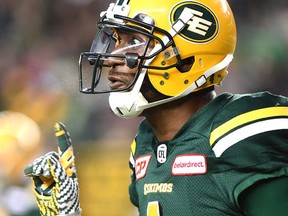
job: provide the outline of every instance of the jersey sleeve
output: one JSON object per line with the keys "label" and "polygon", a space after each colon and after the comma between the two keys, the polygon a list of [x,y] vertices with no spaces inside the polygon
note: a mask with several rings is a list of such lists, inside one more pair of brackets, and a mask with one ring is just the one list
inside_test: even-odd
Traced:
{"label": "jersey sleeve", "polygon": [[218,113],[213,125],[210,137],[210,145],[213,151],[215,158],[210,158],[210,171],[216,173],[224,179],[220,184],[230,191],[230,199],[238,204],[238,199],[241,193],[261,181],[286,176],[288,176],[288,102],[287,97],[277,96],[266,92],[252,95],[236,96],[222,111]]}
{"label": "jersey sleeve", "polygon": [[282,216],[286,216],[288,211],[288,177],[280,177],[282,178],[277,178],[269,180],[263,180],[249,188],[240,195],[239,201],[241,208],[246,215],[257,216],[268,216],[273,215]]}

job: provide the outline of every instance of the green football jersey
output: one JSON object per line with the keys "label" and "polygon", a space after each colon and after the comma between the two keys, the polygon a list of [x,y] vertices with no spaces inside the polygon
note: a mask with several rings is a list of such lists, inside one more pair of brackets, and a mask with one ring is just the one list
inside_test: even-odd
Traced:
{"label": "green football jersey", "polygon": [[138,133],[131,147],[130,167],[133,171],[131,184],[129,190],[131,202],[138,207],[140,216],[193,216],[210,215],[233,216],[244,215],[238,203],[239,195],[246,189],[257,182],[266,179],[288,175],[288,98],[274,95],[266,92],[252,94],[234,95],[226,93],[218,96],[189,119],[173,139],[166,142],[160,142],[156,139],[153,129],[146,119],[141,122]]}

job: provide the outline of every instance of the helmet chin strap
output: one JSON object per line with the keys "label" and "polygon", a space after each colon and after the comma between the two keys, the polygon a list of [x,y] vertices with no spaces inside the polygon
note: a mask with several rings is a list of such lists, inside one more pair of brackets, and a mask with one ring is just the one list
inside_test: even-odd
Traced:
{"label": "helmet chin strap", "polygon": [[233,54],[228,54],[223,60],[208,70],[192,84],[182,92],[178,95],[161,100],[149,103],[144,97],[140,91],[147,69],[143,69],[140,74],[135,84],[133,89],[129,92],[118,92],[110,93],[109,100],[110,106],[113,112],[118,116],[124,118],[130,118],[138,116],[142,113],[143,110],[163,104],[179,99],[186,96],[192,92],[206,83],[208,77],[217,72],[223,69],[229,65],[233,58]]}
{"label": "helmet chin strap", "polygon": [[233,59],[233,55],[232,54],[228,54],[223,60],[209,69],[200,77],[181,93],[175,96],[171,97],[161,100],[145,104],[139,104],[139,106],[137,106],[137,111],[140,110],[142,110],[153,107],[170,102],[181,98],[186,96],[192,92],[196,89],[200,87],[206,83],[208,77],[221,70],[228,66]]}

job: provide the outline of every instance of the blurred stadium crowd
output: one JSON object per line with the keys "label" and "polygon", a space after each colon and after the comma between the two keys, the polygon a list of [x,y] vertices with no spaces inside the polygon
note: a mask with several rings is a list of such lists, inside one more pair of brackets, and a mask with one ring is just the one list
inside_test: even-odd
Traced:
{"label": "blurred stadium crowd", "polygon": [[[27,0],[23,1],[9,0],[0,0],[0,111],[10,111],[23,114],[36,123],[41,134],[36,153],[40,155],[47,151],[54,150],[56,146],[53,131],[54,122],[61,121],[65,123],[71,134],[76,152],[76,157],[81,193],[81,203],[85,216],[130,215],[126,212],[134,208],[129,204],[127,188],[129,181],[128,159],[129,155],[129,146],[136,132],[138,123],[142,119],[128,120],[120,120],[110,112],[106,96],[81,95],[78,91],[78,59],[80,52],[89,50],[91,43],[96,31],[96,22],[99,17],[99,12],[107,8],[109,1],[91,0]],[[234,93],[244,93],[267,90],[279,94],[287,95],[288,91],[287,83],[288,77],[287,57],[288,43],[288,0],[229,0],[230,4],[234,12],[238,30],[238,42],[234,60],[229,69],[229,73],[221,88],[217,88],[218,92],[228,91]],[[4,144],[7,140],[5,124],[0,121],[0,158],[8,158],[0,162],[0,169],[8,164],[13,162],[20,152],[21,157],[26,157],[26,162],[20,161],[19,169],[13,170],[18,174],[4,177],[6,173],[0,172],[0,216],[24,216],[24,208],[14,207],[15,201],[12,194],[8,204],[7,186],[26,186],[27,179],[22,176],[22,169],[36,157],[24,151],[22,147],[7,150]],[[20,119],[11,118],[10,123],[20,126]],[[20,139],[32,140],[33,134],[29,133]]]}

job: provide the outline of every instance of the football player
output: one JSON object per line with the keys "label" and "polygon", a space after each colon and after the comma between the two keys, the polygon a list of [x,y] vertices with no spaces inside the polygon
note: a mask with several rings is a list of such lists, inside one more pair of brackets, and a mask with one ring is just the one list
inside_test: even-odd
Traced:
{"label": "football player", "polygon": [[[236,44],[236,27],[233,14],[226,0],[197,0],[193,1],[167,0],[119,0],[100,15],[99,28],[89,52],[82,53],[79,60],[80,92],[88,94],[110,93],[109,99],[110,107],[116,115],[126,119],[142,115],[146,118],[139,125],[139,131],[131,147],[130,166],[132,170],[132,180],[129,188],[130,200],[138,208],[140,216],[157,216],[224,215],[231,216],[250,215],[256,216],[275,215],[279,216],[288,215],[288,99],[283,96],[274,95],[268,92],[261,92],[253,94],[233,94],[225,93],[217,96],[214,89],[225,78],[229,64],[232,60]],[[61,156],[51,154],[39,160],[32,167],[42,164],[48,176],[52,176],[56,183],[60,179],[55,169],[63,170]],[[56,195],[54,213],[50,214],[49,207],[41,215],[81,215],[78,204],[65,211],[63,199]],[[28,172],[36,181],[44,172],[37,172],[35,168]],[[68,196],[70,202],[78,203],[78,196]],[[60,209],[57,200],[61,200]],[[43,191],[44,187],[35,192]],[[93,68],[88,73],[89,66]]]}

